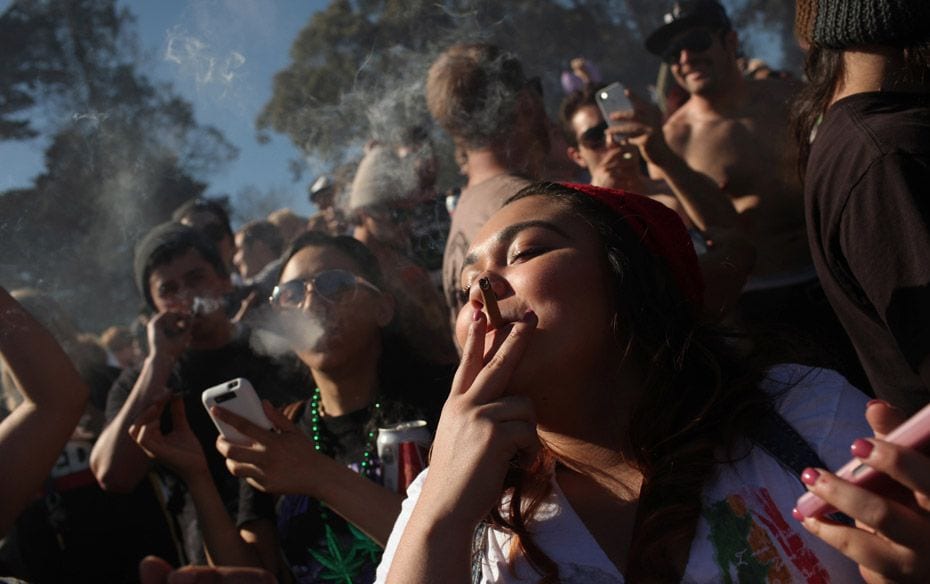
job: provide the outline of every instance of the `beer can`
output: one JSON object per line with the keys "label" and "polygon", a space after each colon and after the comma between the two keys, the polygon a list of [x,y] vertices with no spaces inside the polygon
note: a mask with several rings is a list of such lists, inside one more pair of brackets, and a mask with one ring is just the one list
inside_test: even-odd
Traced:
{"label": "beer can", "polygon": [[383,484],[386,488],[404,495],[407,487],[425,467],[431,437],[426,421],[416,420],[396,424],[378,429],[377,450],[382,469]]}

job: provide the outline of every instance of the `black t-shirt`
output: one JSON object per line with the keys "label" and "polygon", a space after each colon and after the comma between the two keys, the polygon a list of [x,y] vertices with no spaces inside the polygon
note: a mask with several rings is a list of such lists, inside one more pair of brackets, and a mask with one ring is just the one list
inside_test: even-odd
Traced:
{"label": "black t-shirt", "polygon": [[[238,526],[259,519],[267,519],[276,523],[279,542],[289,567],[297,582],[308,583],[339,581],[360,584],[373,582],[383,549],[352,525],[317,500],[305,495],[285,495],[277,497],[259,492],[243,481],[241,486]],[[321,451],[359,473],[366,450],[370,455],[371,467],[364,475],[382,485],[382,467],[375,448],[376,428],[386,424],[422,418],[420,411],[393,403],[383,405],[384,411],[377,412],[371,407],[341,416],[320,418],[320,433]],[[309,405],[304,404],[298,412],[297,425],[306,436],[312,436],[312,417]]]}
{"label": "black t-shirt", "polygon": [[[201,401],[202,390],[241,376],[249,380],[260,397],[278,405],[289,403],[307,395],[307,387],[312,383],[306,371],[295,362],[281,362],[259,355],[252,351],[246,339],[240,337],[221,349],[201,351],[187,351],[177,362],[168,384],[172,390],[183,397],[187,418],[192,430],[202,445],[210,471],[219,492],[231,515],[235,516],[238,497],[238,480],[227,471],[224,459],[214,447],[218,432]],[[192,503],[181,480],[166,470],[160,469],[169,491],[168,509],[179,525],[185,541],[185,550],[191,562],[199,563],[204,560],[201,537]],[[115,417],[127,399],[140,373],[140,368],[124,371],[114,384],[108,397],[106,416],[108,422]],[[170,417],[163,416],[163,426],[169,427]]]}
{"label": "black t-shirt", "polygon": [[930,351],[930,94],[862,93],[841,99],[828,110],[813,142],[805,180],[805,202],[810,246],[817,271],[827,297],[850,336],[877,395],[906,410],[914,411],[930,400],[930,391],[921,381],[916,369]]}

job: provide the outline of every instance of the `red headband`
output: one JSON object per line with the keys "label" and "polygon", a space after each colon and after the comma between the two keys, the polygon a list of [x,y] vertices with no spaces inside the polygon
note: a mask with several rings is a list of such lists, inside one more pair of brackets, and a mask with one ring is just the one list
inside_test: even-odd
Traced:
{"label": "red headband", "polygon": [[697,257],[691,237],[677,213],[648,197],[617,189],[610,189],[586,184],[560,183],[564,186],[583,193],[604,204],[620,216],[639,238],[641,243],[653,254],[663,259],[685,297],[700,311],[703,306],[704,284]]}

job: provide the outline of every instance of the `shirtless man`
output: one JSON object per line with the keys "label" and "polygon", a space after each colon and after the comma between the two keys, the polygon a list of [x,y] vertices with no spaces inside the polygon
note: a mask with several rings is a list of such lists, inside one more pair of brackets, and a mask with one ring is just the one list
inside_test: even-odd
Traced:
{"label": "shirtless man", "polygon": [[[802,189],[797,168],[797,149],[789,133],[789,105],[798,86],[786,79],[746,80],[737,63],[738,38],[723,7],[715,0],[679,0],[665,19],[665,23],[646,39],[646,48],[667,63],[676,82],[691,96],[666,122],[663,131],[666,144],[692,169],[712,178],[731,200],[756,251],[756,265],[739,303],[739,314],[743,324],[754,333],[761,350],[779,359],[776,351],[785,344],[771,336],[799,337],[810,345],[810,364],[828,366],[838,369],[861,388],[868,385],[848,337],[828,304],[816,274],[806,237]],[[668,170],[652,160],[649,173],[671,181]],[[793,353],[780,358],[798,357]]]}
{"label": "shirtless man", "polygon": [[[782,79],[746,80],[737,65],[738,37],[721,5],[715,0],[679,1],[666,17],[666,23],[647,38],[646,48],[669,64],[673,77],[690,95],[690,99],[667,120],[663,131],[668,145],[694,169],[711,177],[730,197],[757,249],[757,265],[748,289],[772,288],[813,281],[815,277],[805,236],[802,193],[796,165],[797,155],[788,131],[789,103],[798,86]],[[663,170],[653,164],[649,171],[656,177],[664,176]]]}

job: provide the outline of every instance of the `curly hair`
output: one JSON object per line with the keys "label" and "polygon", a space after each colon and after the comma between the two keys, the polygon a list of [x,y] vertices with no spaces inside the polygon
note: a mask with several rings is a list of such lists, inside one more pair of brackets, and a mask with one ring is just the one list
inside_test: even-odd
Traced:
{"label": "curly hair", "polygon": [[[520,191],[505,204],[530,196],[543,196],[564,203],[599,235],[612,278],[615,311],[613,327],[617,339],[627,339],[623,358],[634,358],[646,374],[642,396],[631,412],[627,441],[632,447],[631,463],[644,475],[625,578],[629,582],[681,580],[702,506],[701,495],[717,464],[733,461],[738,438],[746,435],[751,424],[772,409],[772,397],[758,388],[764,372],[734,349],[730,336],[699,321],[664,262],[644,248],[624,220],[599,201],[564,185],[539,182]],[[528,469],[512,469],[504,485],[511,495],[506,510],[492,512],[491,524],[513,531],[518,545],[510,551],[521,551],[547,583],[558,582],[558,567],[533,541],[527,524],[551,488],[550,480],[555,464],[554,455],[545,449]],[[626,332],[621,336],[620,322]]]}
{"label": "curly hair", "polygon": [[484,148],[493,145],[511,130],[516,120],[518,95],[526,85],[527,81],[520,63],[515,56],[492,45],[478,43],[468,44],[464,43],[451,46],[439,56],[429,69],[426,84],[426,100],[429,111],[438,124],[452,136],[457,145],[467,148]]}

